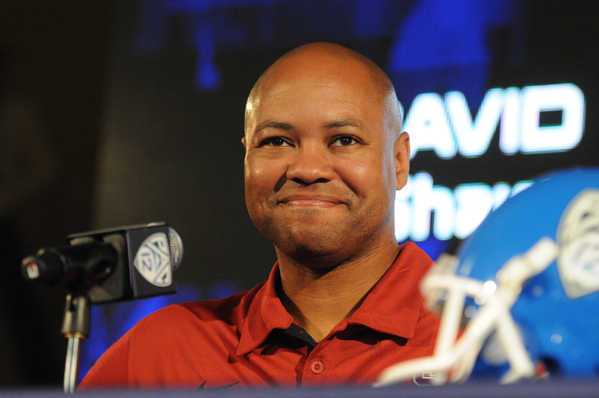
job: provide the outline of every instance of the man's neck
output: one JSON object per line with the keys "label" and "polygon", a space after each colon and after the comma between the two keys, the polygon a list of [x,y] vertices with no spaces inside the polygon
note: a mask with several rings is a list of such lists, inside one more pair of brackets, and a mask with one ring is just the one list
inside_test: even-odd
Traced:
{"label": "man's neck", "polygon": [[282,287],[280,294],[282,303],[298,324],[304,328],[317,342],[326,337],[335,326],[350,317],[361,304],[368,293],[393,263],[399,253],[398,245],[389,245],[385,250],[379,251],[375,254],[368,256],[330,268],[325,271],[311,268],[279,255],[279,263]]}

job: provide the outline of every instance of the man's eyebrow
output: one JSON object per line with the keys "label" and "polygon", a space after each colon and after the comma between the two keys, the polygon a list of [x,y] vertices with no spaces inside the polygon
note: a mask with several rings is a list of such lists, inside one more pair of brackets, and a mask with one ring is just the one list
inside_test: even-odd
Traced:
{"label": "man's eyebrow", "polygon": [[[350,127],[363,128],[363,124],[355,119],[347,118],[341,118],[324,123],[323,127],[326,129],[331,129],[343,127]],[[268,128],[272,128],[286,131],[290,131],[294,129],[294,126],[288,123],[268,120],[257,125],[255,132],[256,133]]]}
{"label": "man's eyebrow", "polygon": [[354,119],[348,118],[342,118],[325,123],[324,126],[325,129],[329,129],[343,127],[350,127],[363,128],[363,124],[360,122]]}
{"label": "man's eyebrow", "polygon": [[261,123],[256,127],[255,132],[259,132],[267,128],[271,128],[288,131],[293,130],[293,126],[287,123],[282,122],[270,121],[269,122],[268,120]]}

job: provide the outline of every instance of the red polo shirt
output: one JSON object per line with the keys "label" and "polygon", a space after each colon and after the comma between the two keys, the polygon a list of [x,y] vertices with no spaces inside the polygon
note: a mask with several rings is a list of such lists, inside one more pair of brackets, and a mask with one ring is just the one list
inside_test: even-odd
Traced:
{"label": "red polo shirt", "polygon": [[132,387],[155,388],[159,387],[210,388],[229,386],[282,386],[325,385],[345,383],[373,383],[384,368],[405,360],[432,355],[438,326],[438,318],[422,307],[423,298],[418,289],[420,279],[432,264],[432,260],[412,242],[404,245],[396,261],[371,291],[358,309],[346,320],[337,325],[328,336],[317,344],[296,324],[277,296],[276,287],[279,280],[279,266],[274,266],[268,281],[248,291],[215,301],[186,303],[168,306],[143,319],[111,347],[98,361],[83,380],[80,388]]}

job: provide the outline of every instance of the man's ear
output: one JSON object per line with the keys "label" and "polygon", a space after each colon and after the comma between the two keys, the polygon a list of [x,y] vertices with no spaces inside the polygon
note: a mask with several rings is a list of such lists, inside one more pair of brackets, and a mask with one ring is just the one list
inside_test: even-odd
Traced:
{"label": "man's ear", "polygon": [[245,135],[241,140],[242,143],[245,149],[246,148],[247,150],[246,141]]}
{"label": "man's ear", "polygon": [[395,143],[394,146],[394,157],[396,176],[397,190],[402,189],[407,183],[410,165],[410,147],[409,136],[407,132],[403,132]]}

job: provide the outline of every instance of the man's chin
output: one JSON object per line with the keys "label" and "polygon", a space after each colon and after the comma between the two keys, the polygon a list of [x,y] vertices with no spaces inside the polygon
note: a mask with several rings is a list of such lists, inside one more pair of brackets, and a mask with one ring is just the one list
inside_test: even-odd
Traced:
{"label": "man's chin", "polygon": [[324,239],[306,239],[310,235],[304,234],[301,239],[295,238],[284,239],[275,244],[278,253],[295,261],[303,264],[311,268],[325,270],[338,265],[346,261],[348,256],[348,246],[341,243],[340,239],[329,236]]}

